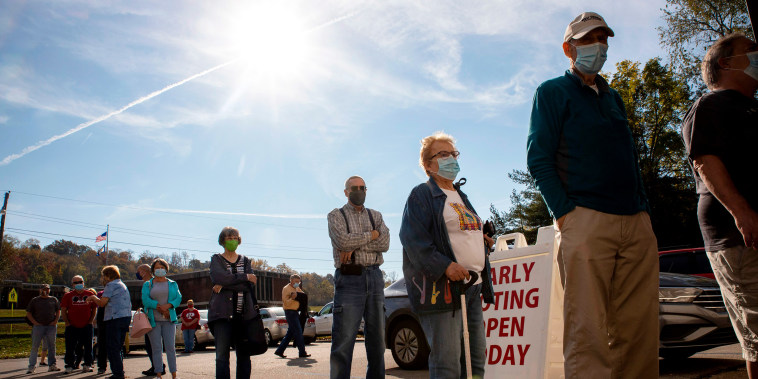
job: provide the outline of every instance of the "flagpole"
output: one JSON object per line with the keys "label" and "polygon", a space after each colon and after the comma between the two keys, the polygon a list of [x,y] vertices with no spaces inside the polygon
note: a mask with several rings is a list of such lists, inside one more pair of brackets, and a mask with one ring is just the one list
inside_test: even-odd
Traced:
{"label": "flagpole", "polygon": [[108,257],[109,249],[108,251],[109,229],[109,224],[107,224],[106,235],[106,239],[105,258],[105,264],[107,267],[108,263]]}

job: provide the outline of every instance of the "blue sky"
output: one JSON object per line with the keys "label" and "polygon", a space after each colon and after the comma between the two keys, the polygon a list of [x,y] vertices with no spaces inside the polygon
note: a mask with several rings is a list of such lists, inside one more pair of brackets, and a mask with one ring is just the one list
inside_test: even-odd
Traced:
{"label": "blue sky", "polygon": [[610,42],[606,72],[622,59],[644,61],[664,54],[655,28],[661,24],[663,0],[635,2],[532,0],[490,1],[293,1],[289,2],[225,1],[146,2],[140,1],[0,1],[0,190],[11,192],[5,232],[22,240],[37,238],[44,245],[61,238],[98,248],[93,239],[111,225],[111,248],[166,253],[185,250],[203,261],[222,249],[215,242],[221,228],[230,224],[240,229],[243,239],[239,252],[277,264],[284,262],[299,271],[325,274],[333,271],[325,214],[346,202],[342,189],[345,178],[358,174],[368,181],[367,206],[383,213],[393,239],[383,269],[401,275],[401,246],[397,236],[404,204],[411,187],[427,179],[418,165],[419,139],[441,129],[457,138],[465,190],[481,217],[489,217],[489,204],[507,210],[513,185],[505,174],[525,167],[525,142],[532,96],[540,82],[562,74],[569,64],[560,47],[567,23],[584,10],[601,13],[617,34]]}

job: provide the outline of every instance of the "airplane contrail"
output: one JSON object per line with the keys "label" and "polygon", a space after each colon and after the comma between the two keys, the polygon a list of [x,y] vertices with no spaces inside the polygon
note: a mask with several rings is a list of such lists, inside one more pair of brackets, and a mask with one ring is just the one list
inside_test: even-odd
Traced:
{"label": "airplane contrail", "polygon": [[0,162],[0,166],[6,165],[17,159],[52,143],[100,122],[104,121],[150,99],[155,97],[171,89],[190,81],[208,74],[232,63],[237,59],[221,64],[197,74],[193,75],[178,82],[174,83],[131,102],[125,106],[119,109],[89,121],[83,123],[61,134],[51,137],[46,140],[40,141],[37,144],[26,147],[19,153],[10,155],[6,157]]}
{"label": "airplane contrail", "polygon": [[[52,143],[84,129],[88,127],[106,120],[123,112],[137,105],[155,97],[167,91],[190,81],[208,74],[233,63],[240,58],[237,58],[232,60],[191,76],[175,83],[169,85],[131,102],[125,106],[119,109],[89,121],[82,123],[71,129],[61,134],[54,136],[23,149],[20,153],[12,154],[6,157],[0,162],[0,166],[4,166],[9,164],[15,160]],[[305,32],[305,34],[311,33],[354,16],[361,12],[354,12],[334,19],[315,27]]]}

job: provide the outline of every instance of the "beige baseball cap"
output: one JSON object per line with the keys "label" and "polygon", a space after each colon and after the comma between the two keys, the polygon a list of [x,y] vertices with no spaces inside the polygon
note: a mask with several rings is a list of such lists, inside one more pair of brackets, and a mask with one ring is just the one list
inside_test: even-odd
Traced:
{"label": "beige baseball cap", "polygon": [[584,12],[575,18],[568,26],[564,35],[564,42],[568,42],[572,39],[577,39],[581,38],[589,32],[599,27],[606,29],[611,37],[615,36],[613,30],[609,28],[602,16],[594,12]]}

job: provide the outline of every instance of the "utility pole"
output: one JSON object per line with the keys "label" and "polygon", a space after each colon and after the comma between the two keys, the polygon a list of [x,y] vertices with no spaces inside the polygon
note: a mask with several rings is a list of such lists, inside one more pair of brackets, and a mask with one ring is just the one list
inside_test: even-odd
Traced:
{"label": "utility pole", "polygon": [[7,205],[10,193],[10,190],[5,193],[3,206],[0,212],[0,256],[2,256],[2,242],[4,238],[4,230],[6,214],[7,209]]}

